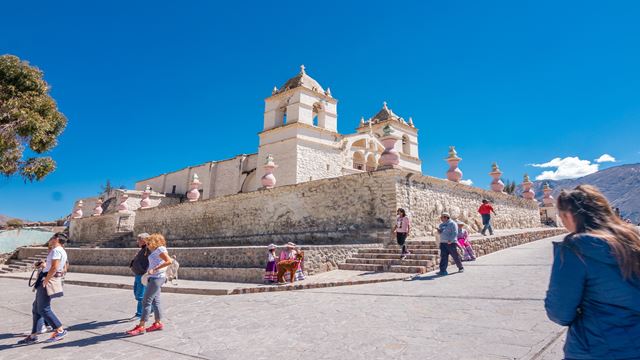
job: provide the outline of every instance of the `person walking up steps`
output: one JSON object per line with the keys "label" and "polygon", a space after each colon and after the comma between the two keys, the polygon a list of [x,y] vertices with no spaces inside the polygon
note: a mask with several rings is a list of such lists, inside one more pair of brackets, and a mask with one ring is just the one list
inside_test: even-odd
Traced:
{"label": "person walking up steps", "polygon": [[594,186],[580,185],[573,190],[561,192],[557,200],[557,208],[563,224],[570,233],[562,242],[554,243],[554,258],[549,285],[545,301],[545,309],[550,320],[568,328],[564,350],[565,359],[640,359],[640,234],[637,228],[623,222],[615,213],[604,196]]}
{"label": "person walking up steps", "polygon": [[[144,293],[143,302],[143,312],[139,323],[134,329],[127,331],[127,334],[133,336],[163,329],[162,318],[162,310],[160,302],[161,288],[166,282],[166,269],[172,262],[172,258],[170,257],[166,248],[166,239],[160,234],[153,234],[146,238],[146,243],[150,253],[148,257],[149,261],[148,269],[145,275],[148,279],[147,287]],[[145,329],[145,325],[150,315],[151,311],[154,311],[154,321],[153,325]]]}
{"label": "person walking up steps", "polygon": [[493,234],[493,229],[491,225],[491,213],[496,214],[492,206],[487,199],[483,199],[482,204],[477,211],[481,214],[483,227],[481,233],[485,237],[487,229],[492,236]]}
{"label": "person walking up steps", "polygon": [[132,319],[136,317],[139,318],[142,316],[143,308],[142,302],[145,292],[146,286],[142,284],[142,277],[147,271],[149,263],[148,258],[148,249],[145,241],[150,235],[147,233],[140,233],[137,237],[137,244],[140,249],[130,264],[130,268],[135,276],[133,288],[134,296],[137,301],[137,311]]}
{"label": "person walking up steps", "polygon": [[457,249],[457,239],[458,229],[456,223],[451,219],[449,214],[445,212],[441,214],[441,221],[442,221],[437,230],[440,235],[440,262],[438,275],[448,275],[447,269],[449,261],[449,254],[452,257],[460,273],[464,271]]}
{"label": "person walking up steps", "polygon": [[66,252],[62,246],[66,240],[66,236],[61,233],[56,233],[50,239],[48,243],[49,250],[43,270],[39,275],[34,287],[36,290],[36,297],[32,306],[32,327],[31,334],[17,343],[20,344],[31,344],[37,342],[37,335],[44,321],[55,329],[49,338],[45,342],[54,342],[63,339],[67,334],[67,330],[64,329],[61,322],[51,308],[51,299],[62,296],[62,278],[67,261],[67,256]]}
{"label": "person walking up steps", "polygon": [[405,257],[410,254],[405,244],[407,238],[411,227],[410,220],[406,215],[405,209],[399,208],[397,211],[397,218],[396,223],[393,228],[393,231],[396,235],[396,239],[399,246],[401,246],[401,253],[400,257],[402,261],[407,258]]}

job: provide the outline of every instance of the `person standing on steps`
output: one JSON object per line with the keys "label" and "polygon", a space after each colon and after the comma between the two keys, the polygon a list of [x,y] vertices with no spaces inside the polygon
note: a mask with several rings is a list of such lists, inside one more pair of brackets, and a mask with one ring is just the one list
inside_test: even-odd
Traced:
{"label": "person standing on steps", "polygon": [[485,237],[487,229],[492,236],[493,234],[493,230],[491,224],[491,213],[496,214],[492,206],[487,199],[482,199],[482,204],[477,211],[481,214],[483,226],[481,233]]}
{"label": "person standing on steps", "polygon": [[449,213],[443,212],[440,217],[441,223],[437,229],[440,239],[440,262],[439,267],[440,271],[436,274],[443,276],[448,274],[447,269],[449,261],[449,256],[450,254],[459,270],[458,272],[463,272],[464,270],[457,248],[458,247],[457,242],[458,228],[456,222],[451,219]]}
{"label": "person standing on steps", "polygon": [[401,253],[400,257],[402,261],[407,258],[405,257],[410,254],[405,244],[407,238],[411,227],[410,220],[406,215],[405,209],[399,208],[397,211],[397,216],[396,223],[393,228],[393,231],[396,235],[396,239],[398,244],[401,248]]}
{"label": "person standing on steps", "polygon": [[139,318],[142,316],[143,308],[142,302],[145,292],[146,286],[142,284],[142,277],[147,271],[149,263],[148,258],[149,254],[145,240],[150,236],[148,233],[140,233],[137,237],[137,244],[140,249],[130,263],[130,268],[135,276],[133,288],[134,296],[137,302],[137,309],[135,315],[131,318]]}
{"label": "person standing on steps", "polygon": [[593,186],[581,185],[570,191],[562,191],[557,200],[557,208],[563,224],[570,233],[563,241],[554,243],[554,260],[545,301],[545,309],[550,320],[568,328],[564,350],[565,359],[640,359],[640,234],[634,226],[624,223],[615,213],[604,196]]}

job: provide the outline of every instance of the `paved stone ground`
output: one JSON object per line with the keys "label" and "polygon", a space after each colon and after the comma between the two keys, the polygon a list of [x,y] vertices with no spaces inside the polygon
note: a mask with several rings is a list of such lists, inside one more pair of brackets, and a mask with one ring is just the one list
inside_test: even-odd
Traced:
{"label": "paved stone ground", "polygon": [[407,281],[284,292],[223,296],[163,294],[166,311],[166,327],[164,331],[130,338],[121,335],[134,324],[125,320],[135,311],[132,295],[128,290],[94,288],[68,285],[65,298],[54,300],[54,308],[71,330],[67,338],[59,343],[14,347],[15,342],[30,326],[30,309],[33,295],[22,280],[0,278],[0,307],[3,319],[0,331],[0,359],[19,359],[44,356],[48,359],[133,359],[152,356],[161,359],[270,359],[274,357],[312,359],[427,359],[436,358],[459,359],[558,359],[562,357],[561,345],[565,330],[546,319],[543,303],[551,262],[551,239],[545,239],[485,256],[472,263],[465,263],[466,273],[439,277],[429,274]]}

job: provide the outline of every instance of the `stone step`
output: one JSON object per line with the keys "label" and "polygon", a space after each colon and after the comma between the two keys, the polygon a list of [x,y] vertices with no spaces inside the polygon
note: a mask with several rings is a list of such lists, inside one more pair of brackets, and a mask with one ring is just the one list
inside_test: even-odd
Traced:
{"label": "stone step", "polygon": [[424,266],[428,267],[434,265],[436,261],[430,260],[410,260],[408,259],[402,260],[398,258],[394,259],[370,259],[354,258],[346,259],[346,263],[351,264],[361,264],[382,265],[389,266],[393,265],[416,266]]}
{"label": "stone step", "polygon": [[[353,255],[353,258],[372,259],[399,259],[400,255],[399,253],[388,254],[386,253],[370,253],[358,253]],[[434,254],[415,254],[406,255],[408,260],[435,260],[438,256]]]}
{"label": "stone step", "polygon": [[[438,250],[438,247],[434,247],[429,245],[414,245],[406,244],[406,247],[411,250]],[[389,245],[384,247],[387,249],[398,249],[402,248],[398,245]]]}
{"label": "stone step", "polygon": [[[372,249],[361,249],[358,253],[381,254],[394,254],[399,255],[401,251],[401,247],[396,248]],[[412,254],[429,255],[435,255],[439,254],[438,250],[428,249],[413,249],[409,248],[409,250]]]}
{"label": "stone step", "polygon": [[12,269],[12,271],[20,270],[21,271],[25,271],[29,268],[27,266],[11,264],[7,264],[7,267],[11,269]]}
{"label": "stone step", "polygon": [[34,263],[26,261],[22,260],[11,260],[6,264],[19,265],[25,267],[29,267]]}
{"label": "stone step", "polygon": [[433,269],[432,267],[418,266],[411,266],[395,265],[391,265],[387,271],[391,272],[404,273],[418,273],[420,274],[425,273]]}
{"label": "stone step", "polygon": [[420,245],[429,246],[434,248],[438,248],[439,246],[438,242],[431,240],[407,240],[405,243],[408,245]]}
{"label": "stone step", "polygon": [[386,266],[382,265],[360,264],[346,263],[342,264],[338,264],[338,268],[341,270],[351,270],[362,271],[377,272],[381,272],[385,271],[385,267]]}

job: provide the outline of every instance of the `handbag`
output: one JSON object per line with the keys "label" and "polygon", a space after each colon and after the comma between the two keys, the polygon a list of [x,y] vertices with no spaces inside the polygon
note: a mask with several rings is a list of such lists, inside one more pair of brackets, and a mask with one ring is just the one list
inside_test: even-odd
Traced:
{"label": "handbag", "polygon": [[46,287],[46,289],[48,296],[52,298],[59,297],[63,296],[63,287],[62,276],[53,276],[49,281]]}

